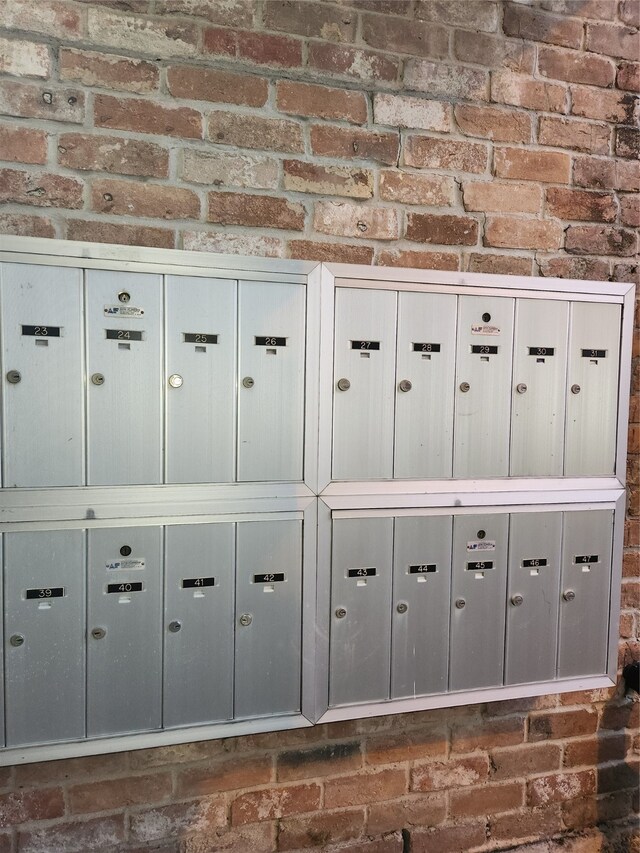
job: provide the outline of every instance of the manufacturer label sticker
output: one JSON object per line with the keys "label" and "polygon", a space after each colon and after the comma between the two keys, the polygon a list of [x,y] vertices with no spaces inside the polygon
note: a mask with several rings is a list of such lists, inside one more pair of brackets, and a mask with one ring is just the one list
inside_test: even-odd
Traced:
{"label": "manufacturer label sticker", "polygon": [[109,317],[120,317],[130,319],[144,317],[144,310],[138,307],[121,305],[104,305],[104,316]]}
{"label": "manufacturer label sticker", "polygon": [[122,559],[112,560],[105,563],[105,567],[108,571],[141,570],[145,569],[145,559],[135,559]]}
{"label": "manufacturer label sticker", "polygon": [[472,324],[471,329],[471,333],[474,335],[486,335],[493,336],[500,335],[501,329],[495,326],[482,324]]}
{"label": "manufacturer label sticker", "polygon": [[491,551],[495,550],[496,544],[495,540],[477,540],[473,541],[467,542],[467,552],[476,552]]}

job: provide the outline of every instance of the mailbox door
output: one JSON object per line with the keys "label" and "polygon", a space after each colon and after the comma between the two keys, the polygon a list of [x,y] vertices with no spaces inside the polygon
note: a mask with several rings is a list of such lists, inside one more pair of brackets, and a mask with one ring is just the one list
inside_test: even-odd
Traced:
{"label": "mailbox door", "polygon": [[606,673],[609,622],[613,516],[613,510],[567,511],[564,516],[563,557],[560,604],[560,627],[558,673],[559,678]]}
{"label": "mailbox door", "polygon": [[452,579],[450,667],[450,690],[460,690],[502,685],[505,633],[505,607],[507,564],[508,514],[488,514],[484,515],[458,515],[454,521]]}
{"label": "mailbox door", "polygon": [[5,666],[6,738],[7,746],[78,739],[85,737],[85,558],[84,533],[80,530],[47,531],[6,533],[4,537],[5,591]]}
{"label": "mailbox door", "polygon": [[233,620],[235,531],[233,523],[172,525],[165,528],[165,613],[164,636],[164,727],[196,724],[227,719],[233,717],[233,701],[234,627]]}
{"label": "mailbox door", "polygon": [[511,402],[511,376],[514,300],[510,298],[486,296],[459,296],[454,439],[454,477],[484,477],[507,476],[509,468],[509,426]]}
{"label": "mailbox door", "polygon": [[335,325],[333,438],[333,479],[342,480],[392,479],[393,474],[394,389],[396,334],[396,292],[380,290],[337,288],[335,295]]}
{"label": "mailbox door", "polygon": [[240,285],[239,313],[238,444],[238,480],[242,482],[303,480],[305,345],[305,288],[303,284],[242,281]]}
{"label": "mailbox door", "polygon": [[1,268],[2,336],[4,387],[4,460],[4,486],[70,486],[83,484],[83,369],[82,312],[82,270],[21,264],[2,264]]}
{"label": "mailbox door", "polygon": [[329,702],[332,706],[352,703],[383,700],[389,698],[390,680],[391,600],[393,549],[393,518],[363,518],[359,519],[336,519],[333,523],[333,545],[332,549]]}
{"label": "mailbox door", "polygon": [[302,552],[302,520],[237,522],[236,598],[235,718],[245,718],[299,712],[301,705],[301,640]]}
{"label": "mailbox door", "polygon": [[166,483],[231,482],[235,477],[235,409],[236,285],[234,281],[169,275],[166,280],[166,373],[165,380],[167,407],[166,466]]}
{"label": "mailbox door", "polygon": [[575,302],[571,307],[565,458],[565,475],[612,475],[615,469],[621,306],[613,304]]}
{"label": "mailbox door", "polygon": [[394,477],[399,478],[443,478],[452,476],[453,410],[454,396],[456,320],[457,298],[453,295],[403,292],[398,295],[398,329],[397,342],[395,448]]}
{"label": "mailbox door", "polygon": [[508,580],[505,676],[505,684],[515,684],[555,679],[557,646],[558,600],[560,577],[562,526],[562,513],[558,512],[511,513],[509,539],[509,575]]}
{"label": "mailbox door", "polygon": [[88,615],[87,729],[90,737],[155,729],[161,726],[162,646],[162,553],[161,549],[162,529],[157,527],[93,529],[88,532]]}
{"label": "mailbox door", "polygon": [[411,697],[426,694],[446,692],[448,684],[449,614],[451,564],[452,518],[445,516],[428,517],[399,517],[395,519],[392,636],[391,698]]}
{"label": "mailbox door", "polygon": [[87,335],[88,451],[88,483],[94,485],[149,484],[161,482],[162,404],[161,347],[162,276],[157,275],[96,270],[86,272]]}
{"label": "mailbox door", "polygon": [[515,476],[563,476],[563,466],[566,374],[569,306],[567,302],[551,300],[517,299],[516,314],[512,393],[511,446],[510,475]]}

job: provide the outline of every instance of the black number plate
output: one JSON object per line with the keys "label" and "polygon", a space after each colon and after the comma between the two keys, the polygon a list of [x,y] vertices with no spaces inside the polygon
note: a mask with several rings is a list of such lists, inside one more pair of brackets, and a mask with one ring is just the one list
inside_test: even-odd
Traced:
{"label": "black number plate", "polygon": [[108,329],[106,330],[106,338],[110,340],[129,341],[143,341],[143,331]]}
{"label": "black number plate", "polygon": [[26,589],[26,599],[44,599],[62,597],[65,595],[63,587],[58,587],[54,588],[46,588]]}
{"label": "black number plate", "polygon": [[111,594],[135,592],[142,591],[143,589],[143,582],[126,582],[124,583],[118,583],[108,584],[107,589],[107,593]]}
{"label": "black number plate", "polygon": [[205,344],[218,344],[218,334],[200,333],[183,333],[184,342],[188,343]]}
{"label": "black number plate", "polygon": [[380,341],[374,341],[352,340],[351,343],[351,349],[358,350],[368,351],[373,350],[380,350]]}
{"label": "black number plate", "polygon": [[467,563],[467,571],[482,571],[495,568],[493,561],[475,561]]}
{"label": "black number plate", "polygon": [[211,587],[215,586],[215,577],[201,577],[197,578],[183,579],[182,584],[182,588],[192,588]]}
{"label": "black number plate", "polygon": [[579,555],[574,557],[574,564],[582,564],[599,563],[599,555]]}
{"label": "black number plate", "polygon": [[545,558],[533,558],[531,559],[524,559],[522,562],[522,567],[527,568],[534,568],[548,565],[548,560]]}
{"label": "black number plate", "polygon": [[409,574],[416,574],[433,573],[437,571],[437,567],[436,564],[422,564],[418,565],[409,565]]}
{"label": "black number plate", "polygon": [[50,337],[60,337],[61,333],[61,327],[47,326],[42,325],[38,326],[26,325],[22,325],[22,335],[25,336]]}
{"label": "black number plate", "polygon": [[607,350],[597,349],[582,349],[581,354],[583,358],[605,358],[607,354]]}
{"label": "black number plate", "polygon": [[549,347],[529,347],[528,352],[529,356],[539,356],[537,357],[546,356],[555,356],[555,348]]}
{"label": "black number plate", "polygon": [[377,572],[376,568],[371,567],[369,568],[356,568],[348,570],[348,578],[354,578],[376,576]]}
{"label": "black number plate", "polygon": [[498,354],[498,346],[494,345],[471,345],[471,353],[474,354],[493,355]]}
{"label": "black number plate", "polygon": [[285,573],[266,573],[264,574],[258,574],[254,575],[254,583],[266,583],[283,582],[285,579]]}
{"label": "black number plate", "polygon": [[412,346],[414,352],[425,352],[423,353],[440,352],[441,350],[441,345],[438,343],[416,343],[414,342]]}
{"label": "black number plate", "polygon": [[255,345],[258,346],[272,347],[287,346],[287,337],[261,336],[255,336]]}

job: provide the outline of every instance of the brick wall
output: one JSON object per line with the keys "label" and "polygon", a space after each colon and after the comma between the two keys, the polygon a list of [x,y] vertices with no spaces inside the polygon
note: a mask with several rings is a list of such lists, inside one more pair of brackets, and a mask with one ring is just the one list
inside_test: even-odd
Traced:
{"label": "brick wall", "polygon": [[[609,280],[638,280],[640,11],[639,0],[543,0],[508,4],[486,0],[341,0],[305,3],[264,0],[0,0],[0,232],[5,233],[313,259]],[[76,853],[155,850],[164,853],[271,853],[275,850],[348,850],[354,853],[442,853],[532,846],[531,853],[638,850],[628,819],[638,810],[638,704],[608,690],[324,726],[317,729],[0,769],[0,853]],[[640,345],[636,337],[630,436],[629,487],[620,646],[620,660],[640,653]]]}

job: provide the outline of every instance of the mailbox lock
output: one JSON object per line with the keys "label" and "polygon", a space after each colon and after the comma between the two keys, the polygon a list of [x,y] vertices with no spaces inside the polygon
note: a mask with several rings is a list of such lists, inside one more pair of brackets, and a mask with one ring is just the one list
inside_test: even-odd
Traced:
{"label": "mailbox lock", "polygon": [[25,641],[24,635],[20,634],[15,634],[10,637],[10,644],[15,647],[19,647],[23,645]]}
{"label": "mailbox lock", "polygon": [[15,370],[10,370],[6,375],[7,381],[12,384],[18,384],[21,380],[21,375],[19,371]]}
{"label": "mailbox lock", "polygon": [[129,302],[131,297],[129,293],[125,291],[121,291],[118,295],[118,300],[122,303],[127,303]]}
{"label": "mailbox lock", "polygon": [[183,377],[178,374],[173,374],[168,378],[169,385],[173,388],[180,388],[183,384]]}
{"label": "mailbox lock", "polygon": [[574,591],[570,589],[568,590],[567,590],[563,593],[563,597],[565,601],[572,601],[574,600],[576,596],[575,591]]}
{"label": "mailbox lock", "polygon": [[400,602],[399,604],[398,602],[397,609],[396,607],[398,613],[402,614],[406,613],[408,609],[408,605],[404,602]]}
{"label": "mailbox lock", "polygon": [[485,312],[484,314],[483,312],[482,318],[483,322],[487,323],[491,321],[491,314],[487,312]]}
{"label": "mailbox lock", "polygon": [[526,393],[527,389],[527,385],[524,383],[521,383],[517,384],[516,389],[517,393],[522,394]]}
{"label": "mailbox lock", "polygon": [[91,376],[91,380],[94,385],[100,386],[104,384],[105,378],[103,374],[99,373],[95,373]]}
{"label": "mailbox lock", "polygon": [[340,619],[344,618],[347,614],[347,610],[343,607],[338,607],[335,612],[336,617]]}
{"label": "mailbox lock", "polygon": [[575,395],[575,394],[579,394],[581,390],[581,387],[577,384],[573,384],[571,387],[571,393]]}
{"label": "mailbox lock", "polygon": [[460,385],[460,390],[464,393],[468,392],[470,389],[470,384],[467,382],[462,382]]}
{"label": "mailbox lock", "polygon": [[239,620],[241,625],[244,626],[249,626],[252,622],[253,619],[252,614],[246,613],[241,615]]}
{"label": "mailbox lock", "polygon": [[106,635],[106,629],[100,627],[92,629],[91,634],[92,637],[97,640],[103,639]]}
{"label": "mailbox lock", "polygon": [[251,377],[247,377],[243,378],[242,383],[243,387],[249,389],[253,387],[255,383],[253,378]]}
{"label": "mailbox lock", "polygon": [[464,598],[460,598],[455,601],[455,607],[458,609],[462,609],[466,606],[466,602]]}
{"label": "mailbox lock", "polygon": [[132,553],[132,549],[129,545],[124,545],[120,548],[120,552],[121,556],[127,557]]}
{"label": "mailbox lock", "polygon": [[350,386],[350,382],[347,378],[342,378],[338,380],[337,385],[338,389],[342,391],[346,391],[349,390]]}
{"label": "mailbox lock", "polygon": [[411,381],[407,380],[402,380],[399,384],[399,390],[403,392],[407,392],[411,390],[412,386],[412,385]]}
{"label": "mailbox lock", "polygon": [[168,628],[170,632],[175,633],[179,632],[181,630],[182,624],[179,620],[175,620],[171,622],[170,621]]}
{"label": "mailbox lock", "polygon": [[511,597],[511,602],[513,606],[520,606],[523,602],[523,596],[520,594],[516,594]]}

